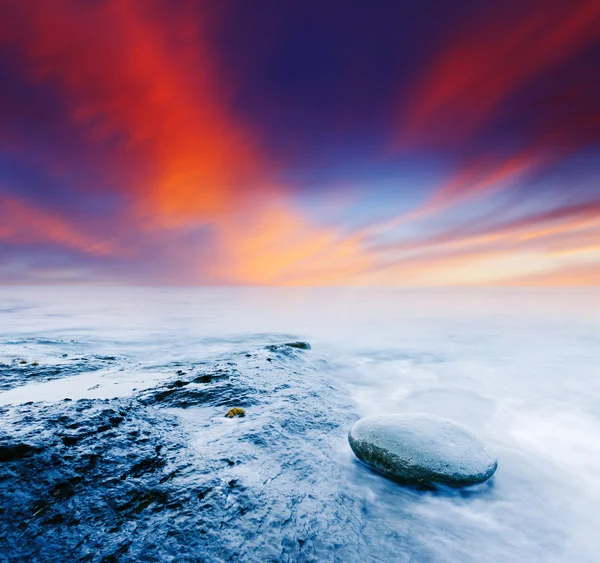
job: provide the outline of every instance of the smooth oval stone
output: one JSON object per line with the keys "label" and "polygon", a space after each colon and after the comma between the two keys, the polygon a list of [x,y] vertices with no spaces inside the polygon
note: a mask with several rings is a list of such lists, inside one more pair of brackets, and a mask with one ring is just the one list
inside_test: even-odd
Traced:
{"label": "smooth oval stone", "polygon": [[406,414],[374,416],[361,419],[354,424],[348,435],[350,445],[357,458],[371,468],[400,483],[415,485],[426,485],[441,484],[452,487],[461,487],[484,482],[493,475],[497,467],[497,460],[488,447],[479,437],[461,425],[443,417],[422,413],[404,413]]}

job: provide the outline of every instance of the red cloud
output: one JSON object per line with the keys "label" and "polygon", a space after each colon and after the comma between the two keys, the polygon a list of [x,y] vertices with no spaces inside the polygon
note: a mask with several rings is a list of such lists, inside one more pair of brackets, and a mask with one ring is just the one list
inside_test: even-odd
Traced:
{"label": "red cloud", "polygon": [[71,111],[71,119],[84,127],[91,144],[114,136],[123,140],[116,159],[129,160],[129,166],[141,168],[144,181],[137,185],[126,184],[121,187],[136,196],[139,209],[168,224],[184,222],[191,218],[212,217],[244,202],[244,188],[267,185],[265,164],[252,146],[252,138],[227,111],[224,102],[227,92],[217,73],[205,36],[209,15],[194,2],[178,2],[176,11],[168,3],[134,0],[113,0],[94,2],[30,0],[5,2],[2,8],[6,16],[0,30],[5,42],[18,48],[24,57],[26,69],[35,80],[60,85]]}
{"label": "red cloud", "polygon": [[418,84],[412,102],[403,118],[402,144],[426,142],[453,144],[475,133],[488,121],[494,117],[497,109],[510,96],[532,79],[555,67],[600,39],[600,3],[596,0],[574,0],[570,2],[548,0],[537,4],[528,12],[513,10],[510,17],[502,16],[483,24],[478,22],[476,29],[466,29],[442,51]]}
{"label": "red cloud", "polygon": [[401,146],[424,143],[463,149],[468,155],[452,174],[438,186],[423,206],[401,220],[413,219],[434,213],[476,196],[519,185],[523,186],[532,177],[546,171],[556,163],[600,139],[600,107],[597,81],[584,70],[574,77],[567,71],[568,84],[553,83],[551,92],[543,93],[538,103],[513,107],[510,112],[523,123],[523,131],[507,140],[500,136],[491,150],[485,138],[477,135],[482,128],[498,117],[500,106],[512,95],[542,74],[555,69],[562,63],[600,40],[600,4],[595,0],[575,0],[569,3],[550,0],[527,11],[523,9],[512,10],[509,16],[500,17],[463,30],[460,36],[444,48],[416,85],[415,94],[404,115],[401,136]]}

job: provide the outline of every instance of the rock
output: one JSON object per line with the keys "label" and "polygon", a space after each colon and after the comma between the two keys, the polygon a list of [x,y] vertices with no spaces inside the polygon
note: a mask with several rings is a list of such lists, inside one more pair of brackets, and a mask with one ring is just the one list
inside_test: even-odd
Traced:
{"label": "rock", "polygon": [[461,425],[448,419],[425,413],[404,413],[406,414],[374,416],[361,419],[354,424],[349,433],[348,439],[355,456],[369,467],[402,484],[417,485],[427,485],[440,484],[452,487],[461,487],[484,482],[492,476],[497,467],[497,459],[479,437]]}
{"label": "rock", "polygon": [[199,376],[194,379],[193,378],[193,382],[198,383],[210,383],[212,380],[212,376],[207,374],[205,374]]}
{"label": "rock", "polygon": [[305,350],[310,350],[311,348],[310,344],[308,342],[300,341],[295,341],[297,342],[292,342],[284,343],[284,346],[286,346],[298,349]]}
{"label": "rock", "polygon": [[273,352],[281,351],[285,351],[286,348],[293,348],[303,350],[309,350],[312,348],[308,342],[300,341],[295,341],[293,342],[288,342],[281,344],[273,344],[265,346],[265,350],[266,349]]}
{"label": "rock", "polygon": [[13,443],[11,444],[0,444],[0,462],[9,462],[21,460],[25,457],[30,456],[40,451],[39,448],[33,446],[25,443]]}

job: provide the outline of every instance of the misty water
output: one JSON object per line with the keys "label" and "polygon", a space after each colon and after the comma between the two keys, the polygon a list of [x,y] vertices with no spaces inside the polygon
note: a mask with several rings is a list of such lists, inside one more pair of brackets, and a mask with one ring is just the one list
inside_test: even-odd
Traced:
{"label": "misty water", "polygon": [[[23,288],[0,288],[0,561],[214,561],[597,562],[600,548],[600,290],[468,289],[464,290],[207,288]],[[446,416],[474,430],[490,444],[499,458],[499,469],[488,483],[462,490],[420,490],[400,486],[369,470],[354,457],[347,442],[348,429],[362,416],[397,412],[426,412]],[[232,406],[244,407],[247,416],[230,420],[223,416]],[[311,351],[281,345],[297,339],[311,343]]]}

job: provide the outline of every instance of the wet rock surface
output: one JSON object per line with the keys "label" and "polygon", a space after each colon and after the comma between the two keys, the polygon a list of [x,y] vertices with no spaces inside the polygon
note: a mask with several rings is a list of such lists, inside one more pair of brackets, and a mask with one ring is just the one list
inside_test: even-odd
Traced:
{"label": "wet rock surface", "polygon": [[287,342],[282,344],[272,344],[267,346],[266,349],[273,351],[278,351],[285,350],[286,347],[295,349],[304,350],[311,350],[311,346],[308,342],[302,341],[295,341],[291,342]]}
{"label": "wet rock surface", "polygon": [[34,382],[44,382],[74,375],[79,373],[95,371],[114,365],[117,358],[113,357],[88,355],[82,356],[52,358],[52,362],[47,363],[14,359],[5,363],[0,362],[0,392]]}
{"label": "wet rock surface", "polygon": [[[353,560],[361,549],[361,508],[351,496],[324,486],[324,479],[342,480],[329,437],[342,434],[351,422],[342,403],[332,411],[316,399],[325,393],[336,394],[326,381],[306,383],[297,351],[290,350],[267,365],[262,354],[240,354],[239,361],[217,362],[192,368],[132,397],[1,406],[0,461],[0,537],[4,538],[3,560],[10,561],[216,561],[316,561]],[[223,406],[243,405],[250,417],[230,419],[223,417]]]}
{"label": "wet rock surface", "polygon": [[483,441],[463,426],[445,418],[425,413],[409,413],[405,414],[374,416],[363,418],[356,422],[350,430],[348,438],[352,450],[361,461],[373,469],[402,484],[422,486],[443,485],[451,487],[462,487],[483,483],[491,477],[497,468],[497,460]]}

